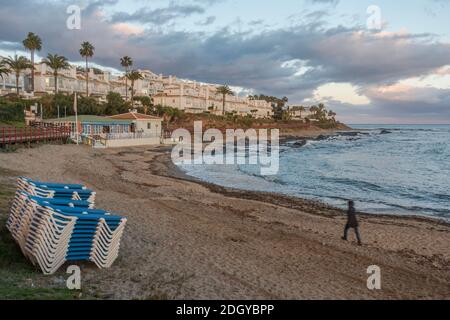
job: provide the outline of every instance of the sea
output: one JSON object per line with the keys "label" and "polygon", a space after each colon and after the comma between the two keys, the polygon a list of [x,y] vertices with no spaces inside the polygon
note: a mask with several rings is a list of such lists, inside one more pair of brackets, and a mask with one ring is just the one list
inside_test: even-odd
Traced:
{"label": "sea", "polygon": [[271,192],[321,201],[336,207],[345,208],[349,199],[355,201],[358,211],[376,214],[411,215],[430,216],[450,220],[450,125],[350,125],[357,131],[349,134],[344,132],[317,140],[288,140],[280,145],[279,171],[276,175],[262,176],[259,165],[179,165],[186,174],[201,180],[223,186],[245,190]]}

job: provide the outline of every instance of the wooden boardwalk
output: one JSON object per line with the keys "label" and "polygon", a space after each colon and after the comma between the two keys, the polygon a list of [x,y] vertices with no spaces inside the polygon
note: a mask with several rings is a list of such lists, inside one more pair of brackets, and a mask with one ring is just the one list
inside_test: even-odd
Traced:
{"label": "wooden boardwalk", "polygon": [[22,128],[6,127],[2,127],[0,130],[0,147],[4,147],[9,145],[18,144],[26,144],[38,142],[59,141],[66,142],[69,137],[71,132],[70,128],[64,127],[28,127]]}

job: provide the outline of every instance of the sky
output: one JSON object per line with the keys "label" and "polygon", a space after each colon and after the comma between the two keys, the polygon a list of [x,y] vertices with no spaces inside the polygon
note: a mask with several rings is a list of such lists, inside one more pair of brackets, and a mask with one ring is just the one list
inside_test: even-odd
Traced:
{"label": "sky", "polygon": [[[409,1],[365,0],[171,0],[0,0],[0,55],[29,54],[24,50],[21,42],[29,31],[37,33],[43,40],[43,49],[38,54],[40,59],[50,53],[65,55],[73,64],[82,62],[78,52],[81,42],[90,41],[95,47],[94,65],[116,71],[120,70],[119,58],[127,54],[133,58],[135,68],[149,69],[158,74],[175,75],[180,78],[233,86],[240,95],[261,94],[289,97],[289,105],[308,105],[323,103],[338,113],[339,120],[348,123],[383,123],[450,124],[450,0],[413,0]],[[75,5],[81,9],[80,29],[69,29],[66,22],[71,16],[66,10]]]}

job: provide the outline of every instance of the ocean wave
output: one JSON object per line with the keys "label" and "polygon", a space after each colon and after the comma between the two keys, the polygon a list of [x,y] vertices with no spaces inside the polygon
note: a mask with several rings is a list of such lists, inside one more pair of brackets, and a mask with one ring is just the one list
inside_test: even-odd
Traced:
{"label": "ocean wave", "polygon": [[442,217],[450,218],[450,210],[442,208],[436,208],[424,206],[420,206],[414,205],[410,206],[406,205],[401,205],[397,203],[390,202],[384,201],[377,201],[362,199],[362,201],[369,203],[380,204],[389,208],[395,208],[400,209],[406,213],[413,213],[419,215],[427,214]]}
{"label": "ocean wave", "polygon": [[223,168],[223,166],[197,168],[192,172],[198,177],[222,185],[250,190],[256,190],[273,192],[325,201],[330,204],[344,208],[348,199],[358,201],[358,210],[371,213],[390,213],[426,215],[450,218],[450,196],[447,192],[449,172],[448,163],[450,159],[450,132],[439,128],[394,128],[387,126],[388,134],[380,135],[381,129],[370,128],[362,134],[358,132],[338,134],[331,136],[323,136],[318,139],[300,139],[288,141],[280,147],[280,173],[274,176],[261,176],[259,167],[246,165]]}
{"label": "ocean wave", "polygon": [[[237,171],[248,176],[264,180],[264,181],[273,183],[277,184],[281,186],[285,186],[289,184],[288,183],[284,181],[278,176],[265,176],[258,173],[252,172],[245,169],[249,167],[247,165],[245,166],[239,166],[237,167]],[[254,167],[259,168],[259,165]]]}
{"label": "ocean wave", "polygon": [[339,184],[349,186],[355,186],[360,188],[364,190],[381,191],[384,189],[380,186],[366,181],[348,178],[332,177],[322,177],[323,180],[326,180],[335,184]]}

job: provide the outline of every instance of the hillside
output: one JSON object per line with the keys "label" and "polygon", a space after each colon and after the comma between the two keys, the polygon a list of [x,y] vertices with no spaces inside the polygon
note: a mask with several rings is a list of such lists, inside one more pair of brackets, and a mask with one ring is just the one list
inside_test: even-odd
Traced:
{"label": "hillside", "polygon": [[203,125],[203,130],[214,128],[224,131],[227,129],[246,129],[250,128],[259,129],[280,129],[280,134],[285,136],[290,135],[304,134],[309,132],[314,133],[325,131],[344,130],[352,130],[351,128],[344,124],[338,122],[316,123],[304,123],[300,121],[292,120],[288,120],[278,121],[270,119],[257,119],[238,117],[233,118],[229,117],[224,118],[219,116],[203,114],[184,114],[183,117],[170,121],[167,126],[167,130],[172,131],[178,128],[184,128],[192,132],[193,132],[195,121],[202,121]]}

